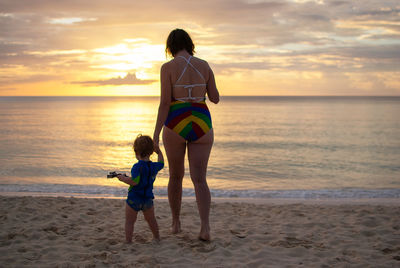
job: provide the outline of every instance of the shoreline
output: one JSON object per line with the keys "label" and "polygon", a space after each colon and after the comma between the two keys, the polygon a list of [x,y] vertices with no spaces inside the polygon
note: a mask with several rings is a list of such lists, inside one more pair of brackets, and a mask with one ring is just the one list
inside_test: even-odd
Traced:
{"label": "shoreline", "polygon": [[[263,205],[303,204],[307,205],[315,205],[319,204],[324,205],[340,205],[349,204],[360,205],[364,204],[379,205],[387,205],[400,206],[400,198],[273,198],[229,197],[211,197],[211,202],[222,203],[245,203]],[[52,193],[30,192],[0,192],[0,197],[38,197],[61,198],[70,198],[93,199],[125,200],[126,197],[121,197],[102,195],[93,195],[74,193]],[[157,201],[168,202],[168,196],[155,196],[155,200]],[[182,202],[195,202],[195,197],[182,197]]]}

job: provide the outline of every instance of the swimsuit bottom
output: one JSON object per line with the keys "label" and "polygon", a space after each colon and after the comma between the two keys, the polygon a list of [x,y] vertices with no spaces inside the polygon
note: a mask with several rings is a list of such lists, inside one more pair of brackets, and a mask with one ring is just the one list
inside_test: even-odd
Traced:
{"label": "swimsuit bottom", "polygon": [[137,212],[141,210],[144,211],[153,207],[153,199],[149,198],[134,198],[128,195],[126,202],[133,210],[137,211]]}
{"label": "swimsuit bottom", "polygon": [[189,102],[175,101],[171,103],[169,113],[165,123],[165,127],[166,126],[185,139],[186,141],[191,142],[195,141],[200,138],[208,132],[212,127],[211,116],[205,101],[197,102]]}

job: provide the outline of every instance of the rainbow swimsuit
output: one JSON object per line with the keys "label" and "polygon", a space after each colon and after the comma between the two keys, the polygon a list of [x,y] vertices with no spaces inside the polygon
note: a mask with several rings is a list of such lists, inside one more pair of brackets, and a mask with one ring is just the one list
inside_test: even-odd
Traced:
{"label": "rainbow swimsuit", "polygon": [[[178,56],[186,61],[186,65],[181,74],[175,83],[173,87],[182,87],[188,90],[188,97],[177,98],[171,103],[169,113],[164,126],[166,126],[185,139],[186,141],[191,142],[195,141],[207,133],[212,127],[211,116],[205,101],[205,97],[196,97],[192,96],[192,90],[196,87],[206,87],[207,85],[205,79],[201,73],[195,68],[190,61],[192,57],[191,55],[188,59],[182,56]],[[189,66],[196,71],[199,76],[203,81],[202,83],[192,84],[181,84],[179,83]]]}
{"label": "rainbow swimsuit", "polygon": [[212,127],[212,123],[210,113],[206,104],[205,101],[197,102],[184,102],[179,100],[171,103],[169,113],[165,123],[165,127],[166,126],[178,134],[182,137],[189,142],[195,141],[201,137],[209,131]]}

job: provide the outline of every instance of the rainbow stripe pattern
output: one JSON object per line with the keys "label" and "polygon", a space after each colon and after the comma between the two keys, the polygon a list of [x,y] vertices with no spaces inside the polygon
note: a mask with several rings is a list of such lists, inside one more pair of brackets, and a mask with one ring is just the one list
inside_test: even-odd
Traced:
{"label": "rainbow stripe pattern", "polygon": [[205,101],[199,102],[189,102],[175,101],[171,103],[169,113],[165,123],[165,127],[166,126],[181,136],[186,140],[190,142],[195,141],[201,137],[209,131],[212,127],[211,116]]}

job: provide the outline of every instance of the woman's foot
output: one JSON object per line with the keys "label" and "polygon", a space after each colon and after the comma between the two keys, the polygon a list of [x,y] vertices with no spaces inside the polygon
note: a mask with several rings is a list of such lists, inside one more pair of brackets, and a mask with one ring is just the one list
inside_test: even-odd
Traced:
{"label": "woman's foot", "polygon": [[172,226],[172,234],[176,234],[181,232],[181,225],[179,220],[175,221],[173,221]]}
{"label": "woman's foot", "polygon": [[199,234],[198,239],[202,241],[207,241],[207,242],[211,240],[210,233],[210,229],[209,227],[205,228],[202,227]]}

